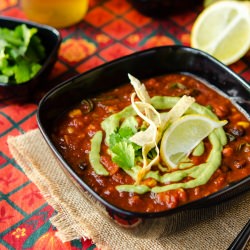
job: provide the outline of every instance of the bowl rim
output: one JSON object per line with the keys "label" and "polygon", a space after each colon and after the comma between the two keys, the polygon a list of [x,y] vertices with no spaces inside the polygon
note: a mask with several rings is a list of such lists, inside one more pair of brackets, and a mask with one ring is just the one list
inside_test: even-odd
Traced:
{"label": "bowl rim", "polygon": [[[207,202],[212,201],[222,195],[225,195],[243,185],[243,186],[250,183],[250,176],[245,177],[239,181],[233,182],[218,191],[211,194],[205,197],[187,203],[183,205],[177,207],[173,209],[166,210],[158,212],[135,212],[124,209],[116,206],[110,203],[103,198],[82,180],[80,178],[71,168],[70,166],[58,151],[49,137],[46,130],[43,125],[41,117],[41,110],[43,106],[50,97],[62,89],[66,86],[71,84],[76,79],[86,76],[91,73],[97,71],[102,68],[110,67],[130,58],[135,58],[141,55],[148,53],[154,53],[162,49],[169,48],[184,50],[195,55],[198,54],[202,56],[207,58],[210,62],[218,66],[224,71],[228,73],[248,91],[250,96],[250,87],[245,80],[225,65],[205,52],[192,48],[188,46],[178,45],[173,45],[169,46],[161,46],[147,49],[142,51],[138,51],[131,54],[114,60],[103,64],[96,67],[85,72],[75,76],[59,84],[49,91],[46,94],[40,101],[38,106],[37,117],[38,127],[43,137],[58,160],[60,164],[67,173],[71,175],[82,188],[87,191],[93,196],[102,204],[107,208],[122,216],[127,216],[133,218],[152,218],[161,217],[173,214],[182,211],[186,209],[192,209],[203,208],[207,206]],[[113,86],[108,89],[114,88]],[[119,84],[115,85],[119,87]],[[204,201],[206,204],[204,206]]]}
{"label": "bowl rim", "polygon": [[54,27],[43,24],[38,23],[28,20],[14,17],[4,16],[0,16],[0,28],[4,28],[6,26],[1,26],[1,21],[4,21],[9,22],[17,26],[22,24],[26,24],[28,26],[36,28],[39,30],[43,30],[50,33],[54,35],[56,39],[56,43],[53,46],[53,48],[49,54],[46,54],[46,58],[45,58],[41,68],[40,69],[37,73],[37,74],[27,81],[23,82],[19,84],[13,83],[4,83],[0,82],[0,87],[7,87],[5,88],[11,87],[22,88],[20,87],[28,85],[32,82],[39,78],[41,74],[42,74],[49,64],[52,59],[53,55],[58,51],[60,43],[61,43],[62,39],[62,37],[59,31],[55,28]]}

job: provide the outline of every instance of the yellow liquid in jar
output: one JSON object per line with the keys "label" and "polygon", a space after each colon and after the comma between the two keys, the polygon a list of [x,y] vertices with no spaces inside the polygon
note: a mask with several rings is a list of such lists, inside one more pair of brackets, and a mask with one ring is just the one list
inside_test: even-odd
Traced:
{"label": "yellow liquid in jar", "polygon": [[46,24],[52,26],[56,28],[61,28],[69,26],[74,24],[78,22],[83,18],[87,11],[88,7],[88,0],[21,0],[21,5],[24,12],[27,17],[31,20],[39,23]]}

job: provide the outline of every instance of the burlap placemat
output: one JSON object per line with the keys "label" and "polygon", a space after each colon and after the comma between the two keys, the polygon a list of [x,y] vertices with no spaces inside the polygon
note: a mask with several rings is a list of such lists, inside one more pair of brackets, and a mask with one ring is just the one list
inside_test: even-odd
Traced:
{"label": "burlap placemat", "polygon": [[[208,209],[211,213],[208,212],[205,219],[199,217],[203,217],[204,213],[200,216],[198,211],[191,211],[188,216],[181,214],[176,217],[156,219],[144,222],[133,229],[126,229],[121,227],[106,213],[104,208],[86,193],[64,172],[43,138],[39,130],[37,129],[16,137],[9,137],[8,142],[10,150],[18,164],[20,165],[26,174],[37,186],[47,201],[58,213],[51,220],[52,224],[56,227],[58,231],[57,235],[63,241],[69,241],[77,238],[86,237],[91,238],[99,249],[126,250],[142,250],[147,249],[168,250],[197,249],[201,250],[214,249],[227,249],[228,247],[250,217],[250,192],[244,193],[231,201],[223,203],[223,205],[214,206]],[[180,221],[185,219],[189,225],[179,229]],[[249,243],[247,249],[250,249]]]}

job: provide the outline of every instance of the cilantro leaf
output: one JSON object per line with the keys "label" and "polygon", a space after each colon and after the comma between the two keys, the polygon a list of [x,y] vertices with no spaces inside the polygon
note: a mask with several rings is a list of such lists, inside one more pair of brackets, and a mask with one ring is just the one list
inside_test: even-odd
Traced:
{"label": "cilantro leaf", "polygon": [[5,54],[1,53],[1,50],[0,52],[0,69],[3,69],[8,66],[7,56]]}
{"label": "cilantro leaf", "polygon": [[[43,46],[39,37],[34,35],[31,39],[30,42],[29,47],[28,47],[26,55],[30,58],[31,58],[35,61],[40,61],[40,60],[45,58],[45,54],[46,55],[44,46]],[[32,52],[32,57],[30,56],[31,54]]]}
{"label": "cilantro leaf", "polygon": [[5,76],[9,77],[13,75],[14,75],[15,71],[15,66],[11,66],[7,65],[2,69],[2,72]]}
{"label": "cilantro leaf", "polygon": [[119,132],[120,136],[124,138],[128,138],[132,136],[134,133],[132,129],[133,128],[127,127],[121,127],[119,130]]}
{"label": "cilantro leaf", "polygon": [[118,143],[123,141],[127,141],[134,133],[133,130],[129,127],[123,127],[119,129],[115,133],[111,134],[109,140],[109,144],[111,148],[117,144]]}
{"label": "cilantro leaf", "polygon": [[109,140],[109,146],[111,149],[111,151],[113,147],[118,143],[122,141],[122,137],[118,134],[120,133],[114,133],[110,135]]}
{"label": "cilantro leaf", "polygon": [[41,68],[41,63],[45,56],[45,49],[41,42],[40,38],[36,34],[38,29],[34,28],[28,28],[25,24],[21,24],[14,29],[0,28],[0,72],[1,78],[0,82],[5,83],[9,82],[18,84],[29,80],[36,75]]}
{"label": "cilantro leaf", "polygon": [[27,81],[30,79],[30,76],[29,63],[24,60],[20,59],[19,59],[16,64],[15,71],[15,77],[16,83],[19,83]]}
{"label": "cilantro leaf", "polygon": [[24,45],[28,47],[29,44],[31,39],[36,32],[37,34],[37,29],[35,28],[29,28],[25,25],[23,24],[21,25],[16,28],[16,31],[19,31],[20,29],[20,34],[22,38],[23,42],[24,40]]}
{"label": "cilantro leaf", "polygon": [[22,41],[21,41],[20,37],[19,37],[15,34],[14,30],[11,30],[7,28],[1,28],[0,31],[0,35],[1,39],[5,41],[10,46],[18,46],[22,45]]}
{"label": "cilantro leaf", "polygon": [[122,128],[129,127],[132,131],[134,135],[137,131],[138,126],[138,122],[134,116],[130,116],[126,118],[122,123],[120,127],[120,129]]}
{"label": "cilantro leaf", "polygon": [[128,169],[134,166],[135,162],[135,157],[141,156],[141,146],[137,145],[129,140],[130,137],[134,135],[135,132],[133,128],[126,126],[122,127],[120,127],[116,132],[110,135],[109,140],[109,146],[111,151],[112,157],[112,161],[119,165],[119,167],[123,168],[124,169]]}
{"label": "cilantro leaf", "polygon": [[30,76],[31,78],[36,75],[41,68],[42,66],[40,64],[36,63],[32,63],[31,67]]}
{"label": "cilantro leaf", "polygon": [[124,141],[117,143],[112,149],[112,161],[119,165],[121,168],[125,169],[129,169],[133,167],[134,165],[135,157],[135,153],[132,145]]}
{"label": "cilantro leaf", "polygon": [[8,76],[2,75],[0,75],[0,82],[5,83],[9,82],[8,81]]}

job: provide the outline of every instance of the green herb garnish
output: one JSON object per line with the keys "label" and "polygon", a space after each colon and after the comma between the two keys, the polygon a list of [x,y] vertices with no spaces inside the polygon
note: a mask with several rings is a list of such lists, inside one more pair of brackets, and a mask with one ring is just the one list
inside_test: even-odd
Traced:
{"label": "green herb garnish", "polygon": [[135,159],[135,155],[133,147],[130,143],[124,141],[119,143],[118,143],[113,147],[112,148],[112,160],[122,168],[125,169],[129,169],[133,167],[134,165]]}
{"label": "green herb garnish", "polygon": [[170,86],[170,88],[175,89],[183,89],[183,90],[188,88],[183,84],[178,82],[174,83]]}
{"label": "green herb garnish", "polygon": [[135,133],[131,127],[122,127],[114,133],[110,135],[109,142],[110,149],[112,154],[112,161],[119,165],[121,168],[125,169],[129,169],[133,167],[135,163],[135,158],[138,154],[138,152],[141,148],[141,147],[130,141],[129,138],[135,134],[133,133]]}
{"label": "green herb garnish", "polygon": [[34,77],[41,68],[41,63],[45,56],[45,49],[41,42],[40,38],[36,34],[38,29],[34,28],[29,28],[24,24],[18,26],[13,30],[6,28],[0,28],[0,83],[14,83],[19,84],[27,81]]}

